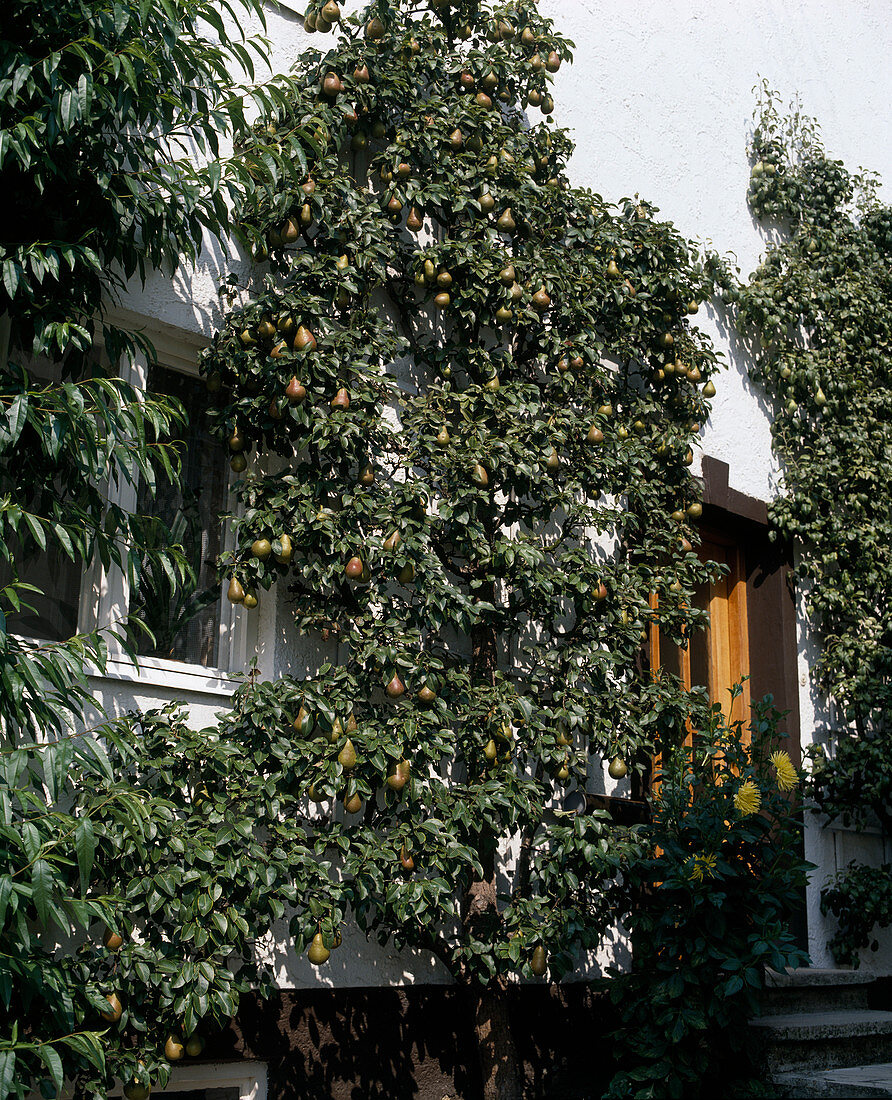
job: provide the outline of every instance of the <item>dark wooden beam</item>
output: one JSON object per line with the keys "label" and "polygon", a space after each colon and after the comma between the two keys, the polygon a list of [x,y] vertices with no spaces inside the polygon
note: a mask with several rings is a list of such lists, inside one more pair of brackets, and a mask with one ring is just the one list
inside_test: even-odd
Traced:
{"label": "dark wooden beam", "polygon": [[703,504],[714,506],[735,516],[766,526],[768,522],[767,507],[766,502],[746,495],[729,487],[729,464],[705,454],[702,459]]}

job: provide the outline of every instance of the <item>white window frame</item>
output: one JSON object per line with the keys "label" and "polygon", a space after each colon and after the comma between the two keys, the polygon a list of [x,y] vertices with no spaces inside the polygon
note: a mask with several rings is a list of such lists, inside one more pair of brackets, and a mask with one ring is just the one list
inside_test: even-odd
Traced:
{"label": "white window frame", "polygon": [[[136,666],[113,638],[109,640],[109,660],[104,674],[93,673],[94,681],[125,681],[183,691],[229,697],[240,683],[233,674],[247,670],[249,654],[256,646],[256,617],[249,616],[225,599],[220,585],[220,629],[216,667],[141,655]],[[80,594],[78,628],[81,633],[123,622],[129,613],[130,587],[125,572],[114,564],[107,572],[98,561],[85,570]],[[194,378],[198,377],[197,355],[208,342],[198,334],[175,328],[128,311],[116,310],[109,318],[112,322],[146,335],[154,346],[159,364]],[[121,376],[138,390],[145,391],[148,374],[148,362],[140,355],[122,368]],[[132,511],[137,502],[137,491],[134,486],[122,484],[111,488],[110,495],[122,507]],[[234,549],[234,534],[229,528],[224,533],[223,550]]]}
{"label": "white window frame", "polygon": [[[267,1100],[268,1092],[267,1067],[263,1062],[211,1063],[174,1067],[167,1085],[164,1090],[152,1088],[152,1097],[163,1097],[166,1093],[181,1091],[196,1091],[204,1089],[239,1088],[239,1100]],[[122,1085],[118,1084],[109,1092],[109,1097],[120,1097],[124,1094]]]}
{"label": "white window frame", "polygon": [[267,1067],[261,1063],[222,1063],[190,1066],[174,1069],[166,1089],[156,1094],[163,1096],[165,1091],[186,1091],[204,1088],[216,1088],[237,1087],[240,1091],[240,1100],[267,1100]]}

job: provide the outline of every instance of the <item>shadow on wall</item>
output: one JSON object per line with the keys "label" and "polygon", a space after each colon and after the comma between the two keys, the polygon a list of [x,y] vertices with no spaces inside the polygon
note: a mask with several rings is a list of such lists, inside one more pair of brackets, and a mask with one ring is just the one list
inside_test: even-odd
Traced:
{"label": "shadow on wall", "polygon": [[[284,990],[268,1001],[245,997],[233,1027],[209,1047],[205,1056],[217,1060],[243,1056],[268,1064],[270,1100],[474,1100],[481,1095],[470,999],[461,988],[431,986],[340,990]],[[533,1100],[568,1100],[601,1095],[611,1074],[609,1047],[603,1036],[614,1026],[613,1011],[606,996],[579,982],[562,986],[516,986],[509,991],[512,1030],[524,1064],[525,1096]]]}

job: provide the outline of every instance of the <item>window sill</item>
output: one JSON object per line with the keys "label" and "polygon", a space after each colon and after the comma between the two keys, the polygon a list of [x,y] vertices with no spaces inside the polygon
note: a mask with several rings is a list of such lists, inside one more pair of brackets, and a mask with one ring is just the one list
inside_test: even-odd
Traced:
{"label": "window sill", "polygon": [[164,691],[187,691],[191,694],[205,695],[217,699],[228,699],[243,681],[224,669],[212,668],[165,659],[148,657],[140,658],[138,666],[126,657],[108,659],[105,672],[94,671],[90,673],[91,682],[125,682]]}
{"label": "window sill", "polygon": [[[266,1064],[249,1061],[234,1061],[229,1063],[209,1063],[173,1068],[166,1089],[156,1092],[153,1088],[153,1094],[162,1097],[169,1092],[184,1092],[210,1090],[214,1093],[218,1090],[238,1089],[240,1100],[266,1100],[268,1093]],[[113,1098],[122,1097],[122,1087],[118,1085],[111,1090],[109,1096]]]}

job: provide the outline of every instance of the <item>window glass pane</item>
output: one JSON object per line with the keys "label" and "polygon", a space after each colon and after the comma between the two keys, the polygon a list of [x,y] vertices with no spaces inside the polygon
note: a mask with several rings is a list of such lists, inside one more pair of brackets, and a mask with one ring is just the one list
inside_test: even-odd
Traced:
{"label": "window glass pane", "polygon": [[[79,557],[73,563],[52,537],[48,538],[47,551],[42,551],[28,538],[29,552],[24,555],[19,537],[11,536],[8,540],[10,554],[15,566],[15,573],[20,581],[38,587],[40,593],[21,591],[18,597],[34,609],[15,612],[6,600],[2,608],[10,618],[9,628],[16,634],[48,641],[65,641],[77,632],[80,591],[85,566]],[[59,381],[59,367],[45,360],[33,360],[28,367],[32,385],[39,388]],[[47,515],[48,503],[25,500],[13,481],[0,486],[0,492],[12,492],[14,500],[24,508],[30,508],[43,515]],[[13,578],[13,570],[5,559],[0,558],[0,588],[6,586]],[[61,490],[57,483],[55,490],[57,497]]]}
{"label": "window glass pane", "polygon": [[148,637],[141,638],[139,649],[142,654],[209,666],[217,665],[219,654],[220,614],[220,588],[216,576],[215,562],[221,548],[221,525],[219,517],[225,506],[228,480],[228,466],[224,449],[209,433],[205,414],[207,398],[203,381],[156,365],[149,370],[147,390],[176,397],[184,406],[189,421],[176,438],[181,442],[182,482],[180,489],[160,484],[153,498],[145,487],[139,492],[138,511],[157,516],[173,533],[175,542],[183,544],[197,579],[173,594],[165,574],[155,575],[148,568],[131,600],[131,611],[145,621],[155,636],[154,645]]}
{"label": "window glass pane", "polygon": [[[4,607],[10,617],[10,629],[20,635],[51,641],[63,641],[77,632],[77,626],[80,588],[83,569],[80,561],[72,562],[57,544],[49,543],[45,553],[34,547],[27,556],[23,555],[19,539],[10,539],[10,550],[14,560],[19,580],[41,589],[41,593],[26,591],[19,592],[19,598],[34,609],[15,613],[6,603]],[[10,566],[5,562],[0,562],[0,588],[7,584],[13,578]]]}
{"label": "window glass pane", "polygon": [[665,670],[680,679],[682,674],[680,660],[681,652],[678,645],[665,635],[661,629],[659,636],[659,649],[660,663]]}
{"label": "window glass pane", "polygon": [[[691,687],[709,687],[709,628],[694,630],[691,635],[689,642],[691,681]],[[696,588],[692,605],[699,610],[707,610],[709,605],[709,585],[701,585]]]}

